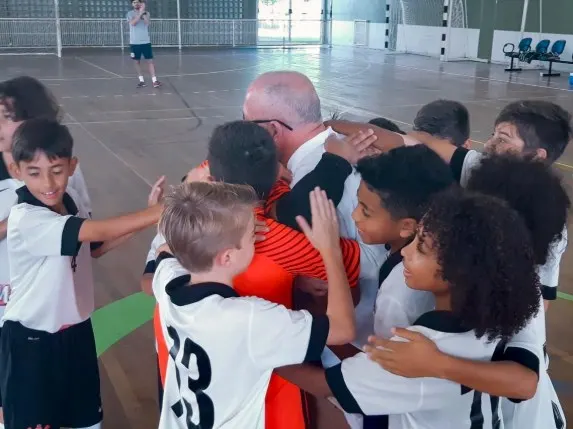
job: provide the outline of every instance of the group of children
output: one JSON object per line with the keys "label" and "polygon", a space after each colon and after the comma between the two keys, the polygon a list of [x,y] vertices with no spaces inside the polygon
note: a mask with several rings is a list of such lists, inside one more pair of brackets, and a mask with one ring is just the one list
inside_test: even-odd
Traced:
{"label": "group of children", "polygon": [[[233,121],[217,127],[209,140],[207,161],[189,171],[179,186],[162,198],[163,178],[152,187],[147,209],[106,220],[92,220],[90,203],[68,129],[59,123],[59,107],[49,92],[38,81],[23,76],[0,84],[0,226],[0,280],[5,308],[0,343],[0,387],[7,429],[99,428],[103,417],[91,316],[95,303],[90,258],[102,256],[140,230],[159,223],[146,263],[141,285],[157,299],[154,323],[160,378],[160,428],[308,428],[304,392],[329,399],[344,411],[352,428],[565,428],[565,418],[548,375],[545,348],[545,302],[556,298],[559,263],[566,246],[566,223],[571,201],[551,164],[563,153],[572,136],[570,114],[555,104],[539,101],[522,101],[509,104],[499,115],[485,154],[469,149],[470,116],[462,104],[442,99],[421,108],[408,135],[380,118],[368,124],[329,120],[336,133],[325,143],[320,160],[310,172],[288,184],[273,137],[255,121]],[[378,262],[378,283],[369,342],[363,350],[350,345],[359,330],[355,315],[366,245],[378,245],[385,252]],[[315,297],[313,308],[294,310],[293,285],[300,276],[328,282],[326,295]],[[360,180],[350,226],[340,224],[337,212],[352,176]],[[342,361],[325,369],[321,363],[327,344]],[[339,238],[341,228],[356,228],[361,242]]]}

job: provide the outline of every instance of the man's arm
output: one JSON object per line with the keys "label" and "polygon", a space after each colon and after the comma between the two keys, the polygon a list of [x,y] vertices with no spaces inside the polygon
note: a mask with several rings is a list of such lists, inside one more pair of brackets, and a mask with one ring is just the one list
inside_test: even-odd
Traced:
{"label": "man's arm", "polygon": [[[141,20],[142,14],[141,10],[136,12],[134,11],[133,15],[132,13],[128,14],[128,20],[130,25],[133,26],[137,25],[137,23]],[[130,17],[131,15],[131,19]]]}
{"label": "man's arm", "polygon": [[396,335],[410,341],[406,342],[391,341],[374,337],[369,338],[370,344],[365,346],[365,350],[370,358],[386,370],[397,375],[410,378],[431,377],[445,379],[494,396],[512,398],[519,400],[526,400],[534,397],[537,387],[539,361],[533,353],[528,353],[524,349],[508,348],[508,357],[519,361],[508,360],[492,362],[473,361],[447,355],[441,352],[434,343],[423,335],[409,330],[396,328]]}
{"label": "man's arm", "polygon": [[144,21],[145,25],[149,26],[150,22],[150,14],[148,12],[144,12],[142,15],[142,17]]}

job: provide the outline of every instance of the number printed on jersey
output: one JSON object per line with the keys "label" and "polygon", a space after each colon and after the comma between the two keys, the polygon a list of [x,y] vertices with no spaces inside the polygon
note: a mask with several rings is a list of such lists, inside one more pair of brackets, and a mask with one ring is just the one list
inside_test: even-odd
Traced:
{"label": "number printed on jersey", "polygon": [[205,350],[189,338],[180,338],[179,333],[170,325],[167,330],[173,344],[169,351],[170,358],[174,360],[177,386],[179,393],[179,400],[171,405],[171,409],[178,419],[183,420],[187,429],[212,429],[214,425],[214,405],[210,397],[205,393],[211,382],[212,373],[210,360]]}

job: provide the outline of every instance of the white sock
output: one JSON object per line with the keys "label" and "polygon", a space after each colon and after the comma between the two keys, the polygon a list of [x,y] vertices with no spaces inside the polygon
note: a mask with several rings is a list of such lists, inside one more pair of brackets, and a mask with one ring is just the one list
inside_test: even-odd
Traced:
{"label": "white sock", "polygon": [[144,81],[144,77],[143,76],[139,76],[139,81],[143,83]]}
{"label": "white sock", "polygon": [[152,76],[152,81],[153,83],[157,82],[157,80],[156,76]]}

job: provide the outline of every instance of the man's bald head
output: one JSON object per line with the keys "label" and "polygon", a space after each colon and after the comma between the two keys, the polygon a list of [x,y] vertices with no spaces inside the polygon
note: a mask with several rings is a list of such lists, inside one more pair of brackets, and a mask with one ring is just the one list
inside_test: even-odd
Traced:
{"label": "man's bald head", "polygon": [[244,108],[245,118],[249,120],[277,119],[294,128],[305,125],[322,123],[320,100],[312,83],[304,74],[291,71],[277,71],[263,74],[256,79],[249,87],[245,101]]}

